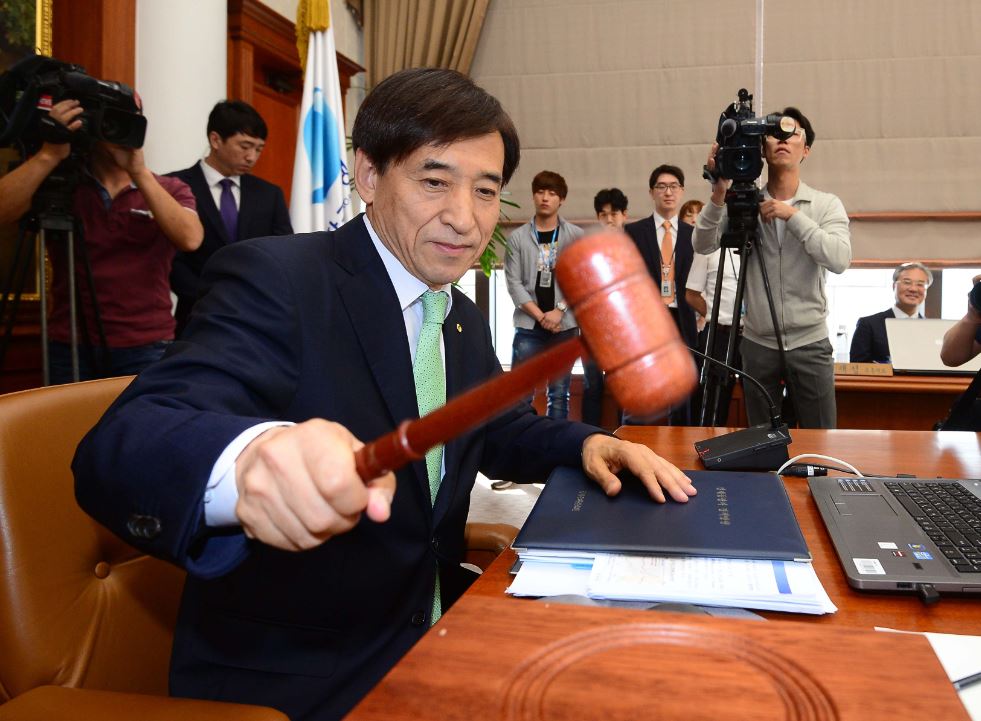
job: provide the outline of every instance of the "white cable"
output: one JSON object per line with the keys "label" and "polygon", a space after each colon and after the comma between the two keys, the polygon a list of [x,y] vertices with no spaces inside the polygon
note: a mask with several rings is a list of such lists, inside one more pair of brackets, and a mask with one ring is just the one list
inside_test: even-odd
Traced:
{"label": "white cable", "polygon": [[780,475],[787,467],[801,459],[806,458],[815,458],[834,462],[844,466],[856,475],[861,477],[864,475],[850,464],[840,459],[824,455],[818,454],[805,453],[793,457],[786,462],[775,472]]}

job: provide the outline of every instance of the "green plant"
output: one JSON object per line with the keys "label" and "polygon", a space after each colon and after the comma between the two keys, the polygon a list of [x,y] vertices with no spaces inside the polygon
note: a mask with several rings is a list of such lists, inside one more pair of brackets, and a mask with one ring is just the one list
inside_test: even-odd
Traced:
{"label": "green plant", "polygon": [[505,211],[505,206],[520,208],[519,204],[507,198],[501,198],[501,204],[500,219],[494,230],[490,241],[479,259],[480,266],[486,277],[490,277],[492,271],[499,261],[507,252],[507,239],[501,225],[501,219],[509,222],[510,218]]}

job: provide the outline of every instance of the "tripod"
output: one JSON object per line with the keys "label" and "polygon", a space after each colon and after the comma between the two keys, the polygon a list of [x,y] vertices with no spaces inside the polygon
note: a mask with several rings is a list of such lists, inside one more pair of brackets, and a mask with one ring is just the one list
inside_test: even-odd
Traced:
{"label": "tripod", "polygon": [[[67,270],[70,352],[73,382],[80,380],[78,307],[80,298],[76,272],[76,239],[80,240],[81,255],[91,296],[97,329],[104,349],[106,342],[94,286],[94,280],[82,232],[76,237],[76,227],[80,228],[72,211],[74,190],[78,182],[79,157],[72,155],[47,177],[33,197],[31,211],[21,219],[19,237],[13,263],[0,298],[0,317],[6,321],[4,335],[0,343],[0,368],[3,365],[31,264],[32,250],[37,239],[43,386],[50,385],[51,376],[48,323],[48,280],[45,262],[49,233],[57,233],[64,242],[67,262]],[[12,306],[8,314],[7,308],[8,302]]]}
{"label": "tripod", "polygon": [[[737,331],[743,300],[748,265],[751,256],[755,256],[760,270],[771,319],[779,351],[781,377],[786,367],[786,360],[781,327],[778,321],[766,267],[758,247],[760,241],[758,221],[759,206],[762,199],[762,192],[752,182],[737,182],[727,191],[726,202],[728,217],[728,226],[721,239],[720,250],[733,249],[741,258],[733,307],[733,330],[729,336],[723,361],[728,365],[735,357],[740,335]],[[703,363],[699,381],[702,387],[702,406],[700,410],[700,425],[715,426],[719,415],[719,401],[728,379],[728,370],[712,363]],[[715,340],[718,330],[718,319],[725,266],[723,255],[718,266],[711,316],[706,328],[706,354],[713,356]]]}

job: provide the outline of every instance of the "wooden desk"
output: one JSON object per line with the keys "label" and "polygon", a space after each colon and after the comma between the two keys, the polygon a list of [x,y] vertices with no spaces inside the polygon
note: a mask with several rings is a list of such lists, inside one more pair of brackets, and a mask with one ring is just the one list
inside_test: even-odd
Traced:
{"label": "wooden desk", "polygon": [[[418,718],[542,721],[549,719],[794,719],[798,721],[861,721],[879,719],[968,718],[924,637],[873,633],[873,626],[981,635],[981,599],[945,598],[928,608],[912,595],[858,593],[847,585],[804,478],[786,478],[789,494],[822,582],[839,612],[823,616],[762,612],[773,624],[699,616],[566,606],[505,597],[514,553],[505,551],[418,645],[391,671],[347,718],[360,721],[402,721]],[[794,430],[790,453],[819,452],[846,460],[866,472],[981,477],[981,434],[846,430]],[[649,427],[620,427],[620,437],[647,444],[683,468],[698,468],[693,442],[728,429]]]}
{"label": "wooden desk", "polygon": [[934,423],[945,418],[954,400],[966,390],[973,376],[969,375],[928,376],[912,375],[877,376],[853,376],[837,375],[835,381],[838,419],[837,428],[915,430],[931,431]]}
{"label": "wooden desk", "polygon": [[[832,600],[839,609],[838,613],[821,616],[808,616],[775,612],[759,612],[764,616],[825,625],[870,628],[881,626],[909,630],[981,635],[981,598],[944,597],[937,605],[926,607],[913,595],[861,592],[850,589],[804,478],[787,478],[786,483],[793,507],[813,557],[814,568]],[[924,477],[945,476],[981,477],[981,434],[961,432],[877,431],[855,430],[813,430],[793,429],[790,456],[810,452],[817,452],[847,461],[866,473],[888,474],[908,473]],[[701,468],[693,447],[693,441],[724,433],[729,429],[623,426],[616,433],[622,438],[648,445],[683,469]],[[468,593],[485,596],[501,596],[510,581],[508,573],[515,557],[509,549],[490,566]]]}

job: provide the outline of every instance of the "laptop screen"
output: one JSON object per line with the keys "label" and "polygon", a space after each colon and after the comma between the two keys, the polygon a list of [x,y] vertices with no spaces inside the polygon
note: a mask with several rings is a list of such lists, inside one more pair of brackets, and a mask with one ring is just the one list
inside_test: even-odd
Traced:
{"label": "laptop screen", "polygon": [[946,319],[908,319],[886,318],[885,322],[887,338],[894,371],[898,373],[915,373],[960,374],[975,373],[981,366],[981,354],[966,364],[953,368],[944,365],[939,355],[944,335],[957,321]]}

